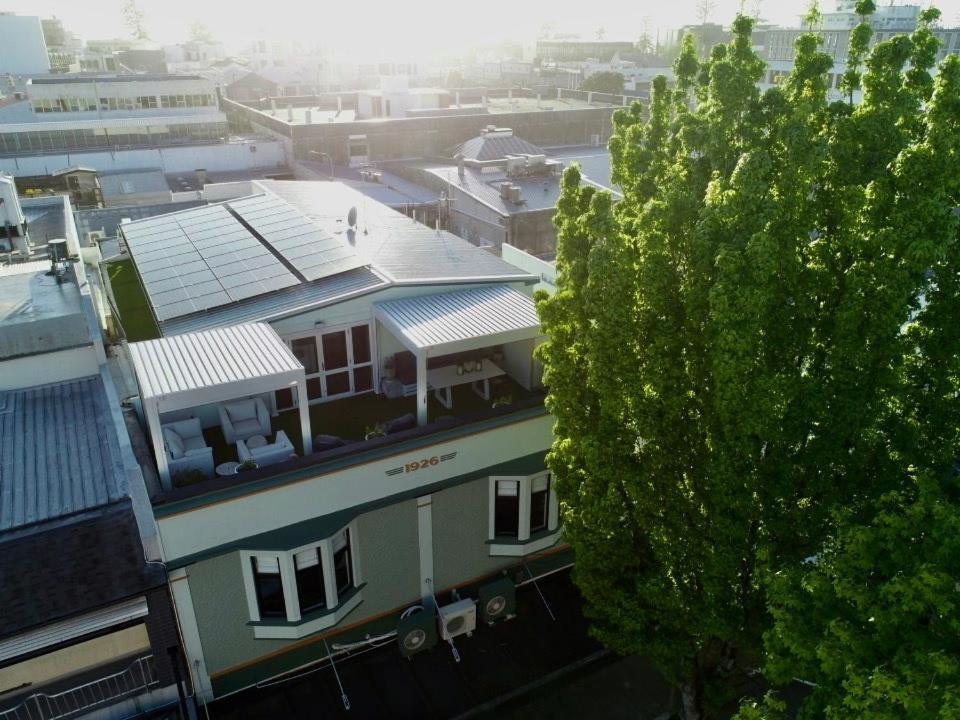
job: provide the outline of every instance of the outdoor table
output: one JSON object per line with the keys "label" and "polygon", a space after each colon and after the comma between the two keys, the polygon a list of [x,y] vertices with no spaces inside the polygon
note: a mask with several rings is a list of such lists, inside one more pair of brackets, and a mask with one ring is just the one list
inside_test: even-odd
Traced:
{"label": "outdoor table", "polygon": [[457,374],[457,366],[453,365],[427,370],[427,383],[434,391],[436,398],[444,408],[451,410],[453,405],[452,394],[452,387],[469,383],[477,394],[486,400],[490,400],[490,392],[489,379],[504,375],[505,371],[489,360],[481,360],[481,369],[472,371],[465,371],[461,374]]}

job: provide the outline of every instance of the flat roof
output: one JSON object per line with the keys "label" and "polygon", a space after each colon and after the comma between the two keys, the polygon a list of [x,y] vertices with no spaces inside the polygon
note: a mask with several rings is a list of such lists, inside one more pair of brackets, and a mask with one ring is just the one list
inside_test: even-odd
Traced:
{"label": "flat roof", "polygon": [[27,84],[45,85],[68,84],[106,83],[129,82],[160,81],[201,80],[206,79],[198,75],[182,74],[131,74],[129,75],[115,75],[65,76],[57,75],[30,79]]}
{"label": "flat roof", "polygon": [[127,483],[115,424],[103,379],[99,375],[65,382],[0,392],[0,530],[6,530],[56,518],[108,504],[127,496]]}
{"label": "flat roof", "polygon": [[49,262],[31,262],[0,268],[0,358],[13,358],[86,345],[90,343],[89,327],[82,307],[80,293],[75,281],[58,283],[56,278],[47,274],[50,268]]}
{"label": "flat roof", "polygon": [[90,231],[103,231],[108,238],[116,237],[118,227],[123,219],[137,220],[208,205],[206,201],[200,200],[167,203],[123,206],[108,208],[98,208],[73,211],[79,237],[85,239]]}
{"label": "flat roof", "polygon": [[539,319],[533,299],[529,296],[505,285],[480,287],[451,292],[393,300],[375,304],[375,316],[410,346],[437,355],[526,339],[537,338],[541,333]]}

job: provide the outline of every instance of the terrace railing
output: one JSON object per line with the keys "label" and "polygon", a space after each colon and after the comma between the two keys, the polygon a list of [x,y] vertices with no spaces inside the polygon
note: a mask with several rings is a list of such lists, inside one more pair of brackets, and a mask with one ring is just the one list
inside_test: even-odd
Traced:
{"label": "terrace railing", "polygon": [[124,670],[54,694],[40,692],[29,696],[18,705],[0,712],[0,720],[57,720],[74,717],[91,710],[149,690],[159,685],[153,655],[146,655],[136,659]]}

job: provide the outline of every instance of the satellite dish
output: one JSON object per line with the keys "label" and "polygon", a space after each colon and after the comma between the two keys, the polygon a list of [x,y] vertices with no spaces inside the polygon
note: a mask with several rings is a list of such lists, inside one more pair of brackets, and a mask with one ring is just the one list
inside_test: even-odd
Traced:
{"label": "satellite dish", "polygon": [[357,209],[355,206],[350,208],[347,218],[349,227],[353,227],[356,226],[357,218]]}

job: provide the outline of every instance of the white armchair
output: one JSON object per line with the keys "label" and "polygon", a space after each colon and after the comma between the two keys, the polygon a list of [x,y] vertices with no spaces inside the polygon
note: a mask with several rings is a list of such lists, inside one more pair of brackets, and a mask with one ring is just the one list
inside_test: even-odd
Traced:
{"label": "white armchair", "polygon": [[296,455],[294,447],[285,432],[281,430],[276,433],[275,442],[254,448],[249,448],[244,440],[237,441],[238,456],[241,463],[251,459],[260,467],[278,463]]}
{"label": "white armchair", "polygon": [[271,432],[271,424],[269,412],[262,398],[257,397],[225,404],[218,407],[221,426],[225,440],[229,444],[233,444],[239,441],[247,439],[255,435],[269,436]]}
{"label": "white armchair", "polygon": [[161,426],[161,432],[163,437],[167,463],[171,476],[175,476],[178,473],[193,470],[199,470],[212,477],[214,471],[213,449],[206,444],[199,419],[195,418],[190,418],[185,420],[168,423]]}

